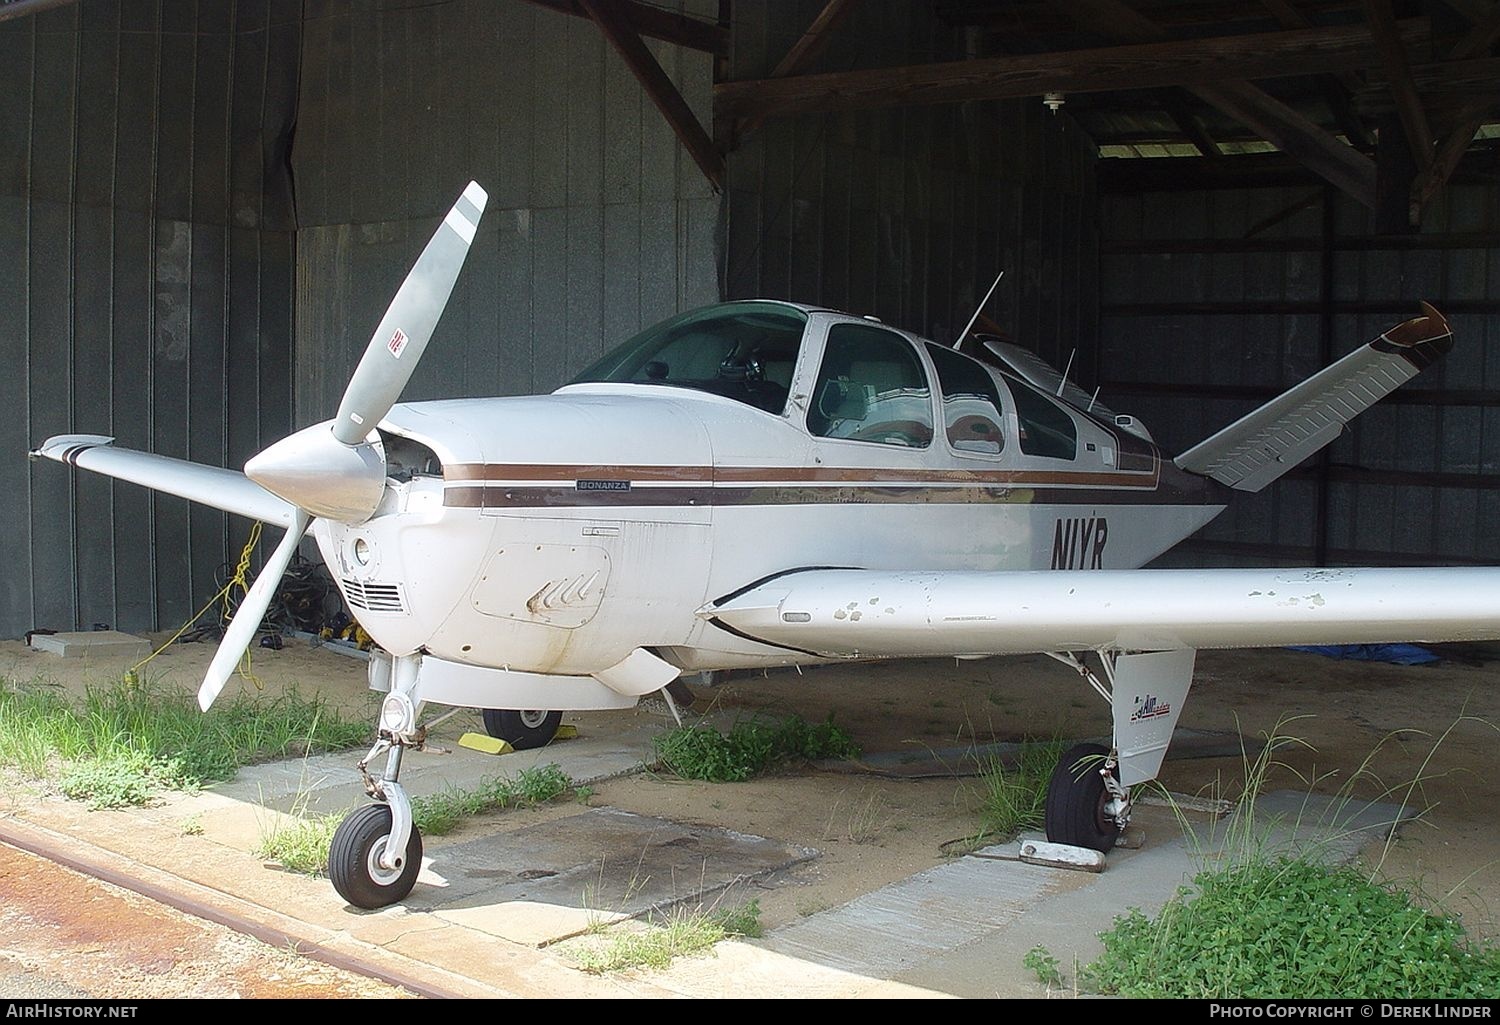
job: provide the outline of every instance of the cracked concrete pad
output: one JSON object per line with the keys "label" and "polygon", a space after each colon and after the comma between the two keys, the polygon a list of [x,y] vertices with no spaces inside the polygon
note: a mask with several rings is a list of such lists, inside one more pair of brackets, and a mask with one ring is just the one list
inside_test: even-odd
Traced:
{"label": "cracked concrete pad", "polygon": [[443,848],[441,864],[426,867],[406,906],[504,939],[539,946],[579,934],[593,925],[685,902],[712,904],[717,900],[735,903],[724,891],[750,880],[765,878],[816,856],[815,851],[724,829],[680,823],[605,807],[507,833],[482,837]]}

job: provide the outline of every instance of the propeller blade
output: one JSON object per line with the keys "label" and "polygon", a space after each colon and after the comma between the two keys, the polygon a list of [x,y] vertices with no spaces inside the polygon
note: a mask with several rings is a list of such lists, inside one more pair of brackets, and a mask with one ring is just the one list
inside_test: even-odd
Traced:
{"label": "propeller blade", "polygon": [[395,296],[371,340],[344,393],[332,431],[338,441],[349,446],[360,444],[384,417],[402,392],[424,351],[447,302],[466,257],[488,197],[483,188],[471,181],[437,230]]}
{"label": "propeller blade", "polygon": [[258,630],[275,592],[312,517],[300,508],[294,511],[293,520],[278,546],[257,577],[236,612],[217,650],[198,693],[198,700],[201,710],[207,711],[221,691]]}

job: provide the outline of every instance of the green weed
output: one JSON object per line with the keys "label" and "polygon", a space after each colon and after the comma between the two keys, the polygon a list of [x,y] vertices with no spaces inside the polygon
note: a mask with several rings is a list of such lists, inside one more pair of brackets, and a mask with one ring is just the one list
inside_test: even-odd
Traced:
{"label": "green weed", "polygon": [[1026,830],[1043,826],[1046,794],[1051,777],[1065,746],[1063,741],[1034,741],[1023,744],[1014,765],[1008,765],[993,755],[984,762],[978,781],[978,801],[982,835],[1007,840]]}
{"label": "green weed", "polygon": [[413,822],[424,834],[438,836],[452,832],[463,819],[511,807],[534,807],[570,794],[577,795],[572,779],[555,763],[522,770],[515,778],[500,776],[484,778],[471,790],[451,786],[435,794],[413,799]]}
{"label": "green weed", "polygon": [[53,689],[19,686],[0,682],[0,765],[10,766],[33,778],[55,780],[66,795],[102,808],[144,803],[163,790],[191,790],[206,783],[231,778],[240,766],[270,759],[354,747],[369,739],[369,725],[344,720],[320,699],[306,699],[291,691],[273,700],[241,695],[204,714],[190,694],[124,681],[105,688],[90,688],[80,706]]}
{"label": "green weed", "polygon": [[824,723],[810,724],[796,716],[777,722],[757,720],[735,724],[726,735],[706,725],[677,728],[663,734],[655,741],[658,760],[669,770],[682,778],[720,782],[736,782],[748,779],[777,764],[796,759],[855,758],[860,750],[847,733],[833,723],[831,715]]}
{"label": "green weed", "polygon": [[677,908],[642,928],[635,924],[596,931],[597,942],[580,946],[573,954],[582,969],[595,975],[638,967],[661,969],[666,967],[676,958],[706,951],[722,940],[736,936],[757,937],[761,935],[759,901],[752,900],[747,904],[727,910]]}
{"label": "green weed", "polygon": [[293,816],[289,817],[277,816],[270,826],[264,830],[254,854],[277,862],[289,871],[310,875],[326,874],[328,857],[334,833],[344,816],[343,812],[309,817]]}
{"label": "green weed", "polygon": [[1039,982],[1048,986],[1059,986],[1062,982],[1062,977],[1059,969],[1060,963],[1045,947],[1038,945],[1030,949],[1023,957],[1023,966],[1034,972]]}
{"label": "green weed", "polygon": [[[1317,846],[1297,851],[1273,848],[1267,828],[1255,820],[1254,805],[1273,769],[1289,769],[1278,753],[1303,742],[1284,734],[1285,721],[1270,733],[1261,755],[1245,761],[1245,785],[1240,807],[1222,841],[1222,866],[1201,871],[1152,918],[1134,908],[1101,935],[1106,952],[1083,971],[1084,980],[1098,991],[1136,997],[1236,998],[1391,998],[1424,999],[1491,997],[1500,990],[1500,951],[1469,943],[1456,919],[1421,907],[1405,892],[1379,883],[1357,867],[1326,864]],[[1379,783],[1371,769],[1377,753],[1372,753],[1339,792],[1333,821],[1319,824],[1336,835],[1356,784]],[[1381,797],[1399,794],[1404,805],[1420,790],[1431,754],[1415,780],[1396,787],[1381,787]],[[1326,777],[1302,778],[1310,789]]]}

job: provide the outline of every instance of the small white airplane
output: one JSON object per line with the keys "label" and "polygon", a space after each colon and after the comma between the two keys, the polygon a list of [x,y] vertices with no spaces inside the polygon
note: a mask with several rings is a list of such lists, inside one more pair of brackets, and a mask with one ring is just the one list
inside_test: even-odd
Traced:
{"label": "small white airplane", "polygon": [[482,708],[488,731],[522,748],[548,743],[564,710],[627,708],[686,673],[883,658],[1045,653],[1071,666],[1113,709],[1114,743],[1065,754],[1046,799],[1048,838],[1105,852],[1130,820],[1130,788],[1156,776],[1188,692],[1197,648],[1500,638],[1500,568],[1139,570],[1220,513],[1234,490],[1257,491],[1335,438],[1346,422],[1449,350],[1451,330],[1431,307],[1172,460],[1137,421],[1109,412],[1035,356],[996,339],[967,339],[958,351],[863,317],[782,301],[730,302],[683,314],[636,335],[552,395],[395,404],[426,347],[471,245],[487,196],[472,182],[437,229],[378,326],[332,420],[300,431],[251,458],[242,473],[114,447],[106,436],[54,436],[34,453],[287,528],[226,632],[198,696],[207,710],[253,638],[283,573],[309,526],[348,603],[377,645],[370,686],[384,692],[375,745],[359,766],[373,803],[348,815],[333,841],[329,875],[349,904],[370,909],[402,900],[416,883],[423,847],[398,777],[404,751],[423,745],[419,713],[428,704]]}

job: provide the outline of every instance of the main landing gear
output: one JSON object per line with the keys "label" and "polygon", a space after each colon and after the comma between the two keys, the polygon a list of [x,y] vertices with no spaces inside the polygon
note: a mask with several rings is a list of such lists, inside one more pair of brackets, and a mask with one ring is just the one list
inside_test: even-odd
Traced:
{"label": "main landing gear", "polygon": [[556,734],[562,719],[562,711],[532,710],[482,709],[482,717],[486,732],[490,737],[505,741],[517,751],[542,747],[548,744]]}
{"label": "main landing gear", "polygon": [[1062,757],[1050,781],[1045,803],[1045,827],[1048,841],[1105,853],[1113,848],[1131,820],[1130,787],[1155,779],[1169,746],[1190,686],[1196,652],[1191,649],[1177,649],[1125,652],[1107,649],[1096,651],[1103,673],[1103,680],[1084,664],[1081,658],[1069,652],[1048,653],[1050,657],[1071,667],[1111,707],[1113,745],[1086,743],[1073,746]]}
{"label": "main landing gear", "polygon": [[1046,835],[1051,842],[1086,848],[1104,853],[1111,849],[1129,821],[1130,803],[1128,792],[1118,783],[1118,763],[1110,750],[1101,744],[1078,744],[1064,753],[1052,775],[1046,797],[1044,815]]}

